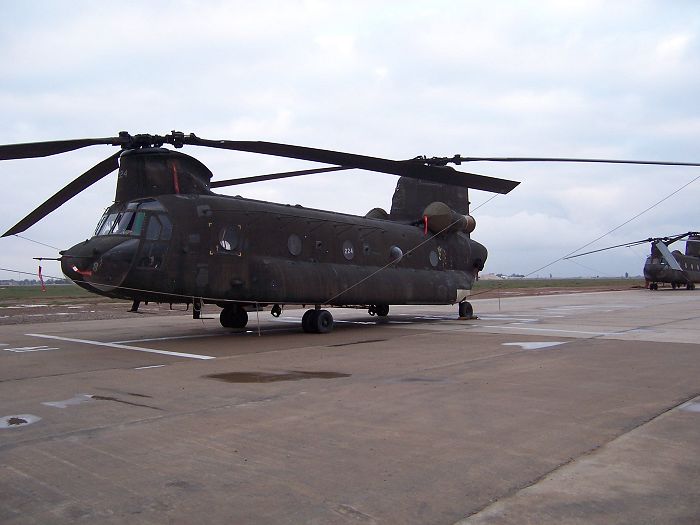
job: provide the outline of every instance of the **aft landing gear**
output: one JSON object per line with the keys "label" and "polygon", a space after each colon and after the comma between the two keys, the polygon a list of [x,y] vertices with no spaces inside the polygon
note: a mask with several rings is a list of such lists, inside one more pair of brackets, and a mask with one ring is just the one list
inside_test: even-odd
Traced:
{"label": "aft landing gear", "polygon": [[373,305],[369,306],[368,311],[369,315],[373,316],[375,315],[379,317],[386,317],[389,312],[389,305],[383,304],[378,305]]}
{"label": "aft landing gear", "polygon": [[333,317],[329,311],[318,308],[311,310],[307,310],[302,317],[302,327],[305,333],[328,333],[332,331],[333,327]]}
{"label": "aft landing gear", "polygon": [[658,290],[658,283],[650,283],[649,286],[649,290],[654,291],[654,290]]}
{"label": "aft landing gear", "polygon": [[459,303],[459,319],[473,319],[475,318],[472,305],[468,301],[464,301]]}
{"label": "aft landing gear", "polygon": [[248,321],[248,315],[245,309],[239,305],[234,304],[234,305],[225,306],[220,313],[220,322],[223,327],[230,328],[244,328]]}
{"label": "aft landing gear", "polygon": [[695,284],[693,283],[689,283],[686,285],[686,289],[689,290],[694,290],[695,288]]}

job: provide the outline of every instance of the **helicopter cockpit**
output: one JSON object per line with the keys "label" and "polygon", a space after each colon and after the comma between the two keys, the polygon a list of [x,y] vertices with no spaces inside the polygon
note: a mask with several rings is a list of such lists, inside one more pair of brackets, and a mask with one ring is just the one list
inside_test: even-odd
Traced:
{"label": "helicopter cockpit", "polygon": [[114,205],[106,210],[97,225],[93,236],[118,235],[141,236],[148,218],[154,216],[158,217],[148,221],[148,225],[145,230],[146,237],[150,239],[164,236],[169,237],[172,230],[172,224],[167,215],[165,208],[155,199],[147,199],[147,200],[128,203],[126,207]]}

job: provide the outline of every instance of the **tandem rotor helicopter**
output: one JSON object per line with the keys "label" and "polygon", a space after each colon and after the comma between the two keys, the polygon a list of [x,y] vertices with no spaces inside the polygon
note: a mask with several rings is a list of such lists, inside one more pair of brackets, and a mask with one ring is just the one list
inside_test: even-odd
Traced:
{"label": "tandem rotor helicopter", "polygon": [[[649,290],[658,290],[659,283],[670,283],[673,290],[684,286],[689,290],[695,290],[695,283],[700,283],[700,232],[686,232],[686,233],[665,237],[649,238],[582,253],[563,258],[568,259],[621,247],[629,247],[647,243],[651,243],[651,253],[646,259],[643,269],[646,285]],[[670,251],[669,245],[686,238],[685,254],[678,250]]]}
{"label": "tandem rotor helicopter", "polygon": [[[50,156],[94,145],[120,146],[120,150],[76,178],[4,233],[2,237],[21,233],[94,183],[118,169],[115,201],[106,209],[91,238],[59,253],[62,273],[86,290],[100,295],[133,301],[132,312],[142,302],[193,304],[193,317],[198,318],[204,303],[221,306],[220,321],[224,327],[241,328],[247,325],[249,310],[272,305],[271,313],[278,317],[285,305],[313,305],[302,317],[302,329],[309,333],[327,333],[333,329],[333,316],[322,306],[365,307],[371,315],[387,316],[391,304],[458,304],[459,317],[472,318],[472,307],[466,299],[487,259],[487,248],[470,238],[477,222],[469,215],[468,188],[504,194],[515,188],[519,182],[458,171],[446,165],[474,161],[519,162],[592,162],[699,166],[693,163],[588,159],[489,157],[420,157],[398,161],[349,153],[269,142],[211,140],[175,131],[162,136],[121,132],[116,137],[79,139],[0,145],[0,160]],[[213,188],[354,168],[399,176],[389,212],[375,207],[365,217],[217,194]],[[187,145],[257,153],[329,164],[321,168],[211,182],[213,173],[196,158],[165,147],[165,143],[177,149]]]}

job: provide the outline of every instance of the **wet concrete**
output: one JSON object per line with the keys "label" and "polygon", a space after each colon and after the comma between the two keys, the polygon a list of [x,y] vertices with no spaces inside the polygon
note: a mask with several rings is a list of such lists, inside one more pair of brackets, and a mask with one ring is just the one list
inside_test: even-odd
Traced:
{"label": "wet concrete", "polygon": [[[336,329],[329,335],[304,334],[300,326],[301,311],[286,310],[279,320],[261,312],[260,327],[239,333],[222,329],[216,320],[194,321],[186,315],[56,323],[4,326],[0,334],[0,412],[6,425],[0,429],[0,523],[203,523],[274,524],[416,523],[696,523],[700,514],[700,408],[699,293],[655,294],[640,290],[633,292],[507,299],[474,302],[480,320],[458,321],[455,307],[396,307],[380,324],[361,312],[335,309]],[[55,350],[13,352],[45,344]]]}
{"label": "wet concrete", "polygon": [[350,374],[334,372],[325,372],[321,371],[317,372],[303,371],[289,371],[284,373],[246,372],[239,372],[221,373],[206,375],[205,377],[231,383],[267,383],[283,381],[297,381],[307,379],[332,379],[350,377]]}

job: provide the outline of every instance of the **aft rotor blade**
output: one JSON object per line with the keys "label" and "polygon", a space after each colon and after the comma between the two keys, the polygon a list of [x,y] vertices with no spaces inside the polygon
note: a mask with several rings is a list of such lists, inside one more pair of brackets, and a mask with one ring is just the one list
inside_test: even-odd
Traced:
{"label": "aft rotor blade", "polygon": [[118,168],[118,158],[122,151],[120,151],[99,163],[78,177],[51,197],[1,236],[4,237],[23,232],[76,195]]}
{"label": "aft rotor blade", "polygon": [[574,258],[599,252],[621,247],[629,247],[654,241],[654,239],[651,238],[617,245],[599,249],[590,251],[568,256],[563,258],[565,260]]}
{"label": "aft rotor blade", "polygon": [[246,177],[210,182],[210,188],[216,188],[237,185],[270,180],[286,178],[305,175],[344,170],[353,169],[349,167],[337,166],[332,167],[311,169],[277,173],[264,175]]}
{"label": "aft rotor blade", "polygon": [[117,137],[111,138],[90,138],[66,140],[26,143],[4,145],[0,145],[0,160],[5,160],[42,157],[49,156],[75,150],[89,146],[96,145],[119,145],[123,139]]}
{"label": "aft rotor blade", "polygon": [[458,163],[463,162],[489,161],[492,162],[551,162],[574,163],[597,163],[620,164],[649,165],[676,166],[700,166],[700,163],[686,162],[662,161],[629,160],[611,159],[596,159],[574,158],[558,158],[536,157],[463,157],[458,155],[449,159]]}
{"label": "aft rotor blade", "polygon": [[259,141],[236,141],[203,139],[190,134],[182,137],[182,143],[230,150],[241,151],[333,164],[349,168],[355,168],[403,176],[446,184],[461,186],[498,193],[507,193],[517,186],[519,182],[457,171],[450,167],[427,165],[419,159],[400,161],[314,148]]}

